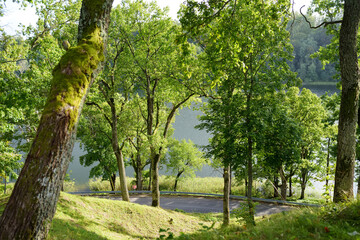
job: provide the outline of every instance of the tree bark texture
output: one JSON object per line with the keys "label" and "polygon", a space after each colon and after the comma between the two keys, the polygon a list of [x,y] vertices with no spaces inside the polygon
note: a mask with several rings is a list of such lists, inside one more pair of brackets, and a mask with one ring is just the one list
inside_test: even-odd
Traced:
{"label": "tree bark texture", "polygon": [[357,41],[360,17],[360,0],[345,0],[344,9],[344,13],[340,31],[339,50],[342,88],[339,123],[338,130],[338,147],[336,168],[335,177],[334,198],[334,202],[346,201],[353,198],[353,186],[354,176],[355,156],[356,134],[356,129],[358,114],[359,90],[359,70],[357,48]]}
{"label": "tree bark texture", "polygon": [[56,210],[56,204],[59,197],[60,191],[69,163],[76,133],[76,128],[79,116],[88,91],[94,78],[100,70],[104,56],[104,52],[112,2],[112,0],[83,0],[79,24],[79,42],[77,46],[71,48],[66,52],[53,72],[53,76],[50,93],[42,115],[36,136],[7,205],[0,220],[0,239],[4,240],[23,239],[45,239],[49,230],[51,222]]}
{"label": "tree bark texture", "polygon": [[230,174],[231,174],[230,170],[230,166],[226,166],[228,167],[224,167],[224,171],[223,175],[224,181],[224,186],[223,205],[223,225],[225,226],[229,225],[230,221],[230,210],[229,206],[230,202]]}
{"label": "tree bark texture", "polygon": [[152,190],[151,188],[152,194],[152,206],[155,207],[159,207],[160,205],[160,199],[159,180],[158,167],[160,160],[160,155],[159,153],[155,153],[155,151],[152,151],[151,156],[152,154],[151,160],[152,158],[151,166],[151,170]]}

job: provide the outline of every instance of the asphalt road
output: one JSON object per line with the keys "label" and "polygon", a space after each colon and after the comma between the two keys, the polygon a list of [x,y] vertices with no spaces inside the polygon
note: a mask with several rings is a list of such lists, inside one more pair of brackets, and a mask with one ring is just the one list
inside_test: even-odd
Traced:
{"label": "asphalt road", "polygon": [[[165,209],[172,209],[170,210],[179,209],[183,210],[186,212],[211,213],[209,212],[223,212],[223,200],[220,198],[194,197],[192,196],[161,196],[160,201],[160,206]],[[256,216],[262,216],[276,213],[284,211],[288,211],[294,209],[293,207],[284,205],[267,203],[258,203],[256,207]],[[134,195],[130,197],[131,202],[144,205],[151,205],[151,196],[138,196]],[[230,200],[230,210],[237,208],[242,204],[247,204],[243,201],[237,200]],[[110,199],[115,200],[122,200],[122,198],[118,196],[98,196],[98,197]]]}

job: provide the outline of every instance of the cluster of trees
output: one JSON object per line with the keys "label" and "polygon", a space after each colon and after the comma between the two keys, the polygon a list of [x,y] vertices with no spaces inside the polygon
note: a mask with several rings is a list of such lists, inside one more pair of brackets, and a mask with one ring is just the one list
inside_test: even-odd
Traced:
{"label": "cluster of trees", "polygon": [[[145,166],[150,165],[150,185],[153,192],[153,206],[159,206],[159,194],[158,172],[160,161],[166,157],[166,150],[171,144],[168,166],[174,170],[179,177],[186,170],[185,166],[189,166],[203,163],[204,159],[200,156],[192,156],[181,159],[174,153],[180,148],[185,151],[183,154],[194,154],[196,147],[192,144],[188,146],[186,142],[176,143],[172,136],[173,130],[171,126],[179,109],[188,106],[198,99],[204,86],[199,80],[203,73],[196,58],[196,48],[186,42],[182,43],[176,37],[181,34],[181,28],[168,17],[165,10],[161,9],[154,3],[124,1],[112,11],[112,21],[110,26],[107,53],[104,69],[92,89],[87,100],[80,126],[79,137],[88,153],[80,159],[85,165],[89,165],[96,161],[101,163],[91,172],[92,176],[101,175],[108,179],[115,179],[115,172],[118,168],[123,200],[129,200],[126,187],[125,168],[125,160],[134,167],[138,190],[143,190],[143,174]],[[185,54],[181,46],[188,48]]]}
{"label": "cluster of trees", "polygon": [[[153,206],[159,206],[158,170],[160,161],[167,158],[167,164],[178,177],[191,166],[198,167],[206,160],[191,142],[178,142],[173,139],[171,125],[178,110],[203,97],[208,98],[200,126],[213,134],[206,152],[224,168],[224,225],[229,223],[230,172],[246,179],[250,222],[254,224],[254,206],[252,202],[252,182],[255,176],[273,180],[274,192],[286,198],[287,186],[291,187],[293,176],[298,175],[303,193],[309,180],[323,162],[327,167],[324,174],[326,179],[330,178],[331,160],[336,142],[337,96],[323,96],[323,102],[308,90],[298,91],[299,80],[289,67],[288,62],[293,57],[288,29],[290,3],[286,0],[272,1],[188,1],[181,10],[181,26],[171,21],[155,3],[124,1],[111,12],[113,0],[83,0],[80,11],[81,1],[61,1],[56,4],[48,0],[44,0],[36,6],[39,17],[37,26],[24,29],[26,40],[8,36],[2,29],[1,46],[1,114],[6,117],[1,120],[1,152],[9,154],[6,162],[17,162],[18,156],[10,142],[16,138],[24,150],[29,149],[24,166],[0,221],[0,238],[9,239],[46,238],[69,162],[79,120],[79,137],[88,153],[80,159],[86,166],[97,160],[99,165],[90,174],[106,177],[115,188],[115,172],[119,171],[123,199],[128,200],[125,178],[125,161],[132,163],[140,187],[144,166],[150,165]],[[336,64],[337,57],[327,58],[340,42],[340,64],[342,87],[334,200],[339,201],[352,197],[352,185],[354,178],[355,146],[358,99],[357,31],[359,27],[360,7],[356,0],[345,0],[344,13],[340,0],[335,7],[324,0],[315,0],[313,9],[321,14],[331,14],[327,25],[334,37],[329,47],[321,49],[318,55],[322,62]],[[343,15],[341,29],[331,23],[340,23],[332,19]],[[305,66],[311,74],[311,64],[298,62],[295,67]],[[83,106],[84,114],[80,117]]]}

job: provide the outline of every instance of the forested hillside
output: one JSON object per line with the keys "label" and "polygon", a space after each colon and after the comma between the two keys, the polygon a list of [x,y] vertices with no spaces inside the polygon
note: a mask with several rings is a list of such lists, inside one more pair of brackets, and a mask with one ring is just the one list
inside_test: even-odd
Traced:
{"label": "forested hillside", "polygon": [[[287,28],[291,35],[290,40],[294,48],[293,54],[294,58],[289,64],[291,70],[298,73],[298,77],[302,79],[303,83],[318,82],[336,82],[339,80],[333,77],[336,75],[335,64],[329,64],[325,67],[321,61],[314,55],[320,48],[330,44],[332,36],[328,34],[326,29],[322,28],[312,29],[301,14],[297,13],[289,23]],[[314,16],[307,16],[307,19],[314,25],[320,22],[320,19]]]}

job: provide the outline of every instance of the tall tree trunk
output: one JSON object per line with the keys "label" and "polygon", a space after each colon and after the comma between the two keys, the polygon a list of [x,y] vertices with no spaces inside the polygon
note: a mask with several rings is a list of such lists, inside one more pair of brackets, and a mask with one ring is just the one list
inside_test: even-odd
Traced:
{"label": "tall tree trunk", "polygon": [[152,187],[151,189],[152,183],[152,164],[153,166],[152,162],[151,160],[149,172],[149,177],[148,190],[151,191]]}
{"label": "tall tree trunk", "polygon": [[[159,182],[158,168],[161,158],[161,156],[163,148],[161,145],[156,153],[154,147],[151,147],[151,167],[152,175],[151,173],[152,179],[152,206],[157,207],[161,206],[160,205],[160,199]],[[170,112],[167,117],[167,120],[165,124],[163,135],[162,134],[163,139],[166,139],[169,128],[177,110],[193,96],[196,94],[192,93],[177,104],[173,106]],[[151,135],[152,130],[148,128],[148,135]],[[159,111],[159,109],[156,110]],[[149,98],[148,101],[149,103]]]}
{"label": "tall tree trunk", "polygon": [[152,157],[151,171],[152,181],[152,190],[151,188],[152,194],[152,206],[155,207],[159,207],[160,205],[160,194],[158,176],[159,178],[158,169],[158,165],[160,161],[160,154],[158,153],[152,152]]}
{"label": "tall tree trunk", "polygon": [[224,186],[223,205],[223,225],[225,226],[229,225],[230,221],[230,206],[229,208],[230,202],[230,166],[226,166],[228,167],[224,167],[224,171],[223,175],[224,181]]}
{"label": "tall tree trunk", "polygon": [[327,154],[326,171],[326,178],[325,187],[325,191],[328,192],[327,195],[328,197],[326,198],[326,202],[329,202],[330,192],[329,181],[330,171],[329,167],[330,169],[330,146],[331,140],[332,139],[328,138],[327,150]]}
{"label": "tall tree trunk", "polygon": [[248,180],[246,175],[245,180],[245,195],[247,198],[248,194]]}
{"label": "tall tree trunk", "polygon": [[115,100],[111,97],[109,103],[111,109],[112,115],[111,127],[112,131],[112,136],[111,140],[112,142],[112,147],[116,157],[118,168],[120,181],[120,185],[122,198],[123,201],[130,201],[129,195],[127,187],[126,178],[125,166],[122,151],[122,146],[121,149],[119,145],[118,132],[118,124],[116,111],[115,104]]}
{"label": "tall tree trunk", "polygon": [[116,175],[114,172],[110,177],[110,184],[112,191],[115,191],[116,189]]}
{"label": "tall tree trunk", "polygon": [[336,169],[335,175],[334,202],[346,201],[353,198],[353,186],[354,176],[355,156],[356,134],[356,127],[358,115],[359,89],[359,78],[360,74],[359,70],[357,48],[358,50],[357,42],[360,17],[360,0],[345,0],[344,7],[344,12],[340,32],[339,47],[340,65],[342,85],[342,89],[339,121],[338,134],[338,145]]}
{"label": "tall tree trunk", "polygon": [[302,181],[301,186],[301,192],[300,199],[304,199],[305,197],[305,192],[306,186]]}
{"label": "tall tree trunk", "polygon": [[300,199],[304,199],[305,197],[305,191],[307,183],[307,175],[308,171],[304,169],[301,170],[300,182],[301,180],[300,186],[301,184],[301,192]]}
{"label": "tall tree trunk", "polygon": [[359,165],[358,172],[358,180],[357,185],[358,183],[357,188],[357,197],[359,200],[360,196],[360,167]]}
{"label": "tall tree trunk", "polygon": [[232,170],[230,165],[229,173],[230,171],[229,179],[230,177],[229,181],[230,187],[229,194],[232,195],[232,179],[233,181],[232,176]]}
{"label": "tall tree trunk", "polygon": [[121,191],[122,199],[124,201],[130,202],[129,194],[128,192],[126,178],[125,168],[124,163],[122,150],[120,148],[119,151],[116,152],[116,155],[119,172],[120,183],[120,187]]}
{"label": "tall tree trunk", "polygon": [[252,165],[253,149],[253,142],[251,137],[248,137],[248,159],[247,163],[248,177],[248,193],[247,198],[249,210],[250,222],[248,222],[252,225],[255,225],[255,221],[254,218],[255,212],[254,205],[252,199],[252,190],[253,178],[252,173],[253,169]]}
{"label": "tall tree trunk", "polygon": [[287,196],[292,197],[293,196],[292,187],[292,176],[289,176],[289,195]]}
{"label": "tall tree trunk", "polygon": [[287,181],[282,165],[279,171],[281,179],[281,196],[282,200],[286,200],[287,192]]}
{"label": "tall tree trunk", "polygon": [[64,55],[54,70],[50,93],[44,108],[35,139],[34,140],[11,196],[0,220],[0,239],[45,239],[47,235],[53,217],[56,210],[56,204],[59,197],[60,191],[69,163],[76,133],[76,128],[79,116],[88,91],[94,79],[101,68],[101,63],[104,59],[104,49],[110,17],[110,12],[113,0],[83,0],[79,24],[78,37],[79,41],[78,46],[70,48]]}
{"label": "tall tree trunk", "polygon": [[4,194],[6,194],[7,187],[6,174],[5,172],[4,177]]}
{"label": "tall tree trunk", "polygon": [[279,189],[278,191],[279,187],[279,181],[277,176],[276,175],[275,173],[274,178],[274,186],[273,184],[274,192],[273,197],[276,198],[279,196]]}
{"label": "tall tree trunk", "polygon": [[182,170],[178,172],[176,177],[175,180],[173,191],[176,192],[177,190],[177,184],[180,177],[184,171],[185,170]]}
{"label": "tall tree trunk", "polygon": [[142,173],[143,167],[142,165],[140,152],[138,149],[136,157],[136,166],[137,164],[136,173],[136,179],[137,189],[138,191],[142,191],[143,189],[143,180]]}

